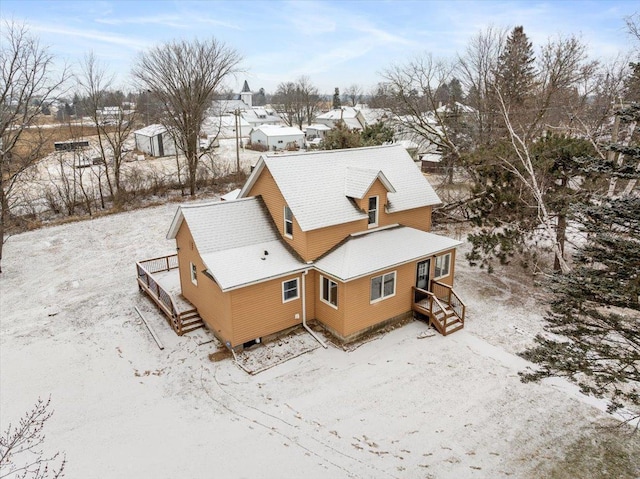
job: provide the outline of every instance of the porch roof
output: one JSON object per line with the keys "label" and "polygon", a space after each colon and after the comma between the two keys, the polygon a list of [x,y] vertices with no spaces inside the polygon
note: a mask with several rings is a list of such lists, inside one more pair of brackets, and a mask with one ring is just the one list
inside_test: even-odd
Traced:
{"label": "porch roof", "polygon": [[374,230],[363,234],[351,235],[346,241],[319,259],[314,264],[315,268],[342,281],[348,281],[380,271],[423,258],[429,257],[461,245],[461,241],[408,227],[394,225]]}

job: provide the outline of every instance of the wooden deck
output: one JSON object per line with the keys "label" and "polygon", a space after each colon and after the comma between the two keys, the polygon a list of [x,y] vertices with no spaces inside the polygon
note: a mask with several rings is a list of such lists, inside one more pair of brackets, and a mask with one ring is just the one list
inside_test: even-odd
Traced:
{"label": "wooden deck", "polygon": [[195,307],[180,294],[177,254],[166,256],[136,262],[137,280],[139,289],[147,294],[151,300],[155,303],[164,314],[169,324],[176,333],[181,336],[186,333],[205,326]]}
{"label": "wooden deck", "polygon": [[428,318],[429,324],[434,326],[441,334],[445,336],[464,328],[465,311],[466,307],[459,297],[451,287],[445,284],[436,281],[432,281],[431,286],[432,291],[423,290],[419,288],[413,287],[413,311]]}

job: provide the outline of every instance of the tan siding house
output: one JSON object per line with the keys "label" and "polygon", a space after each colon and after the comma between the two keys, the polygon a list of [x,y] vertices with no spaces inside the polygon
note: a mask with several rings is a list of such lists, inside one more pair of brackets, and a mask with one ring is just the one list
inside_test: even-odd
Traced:
{"label": "tan siding house", "polygon": [[234,348],[309,321],[315,321],[339,339],[349,341],[368,331],[424,310],[416,306],[420,295],[430,321],[445,317],[443,335],[448,321],[460,308],[450,298],[458,298],[452,290],[456,247],[459,241],[430,233],[432,209],[440,200],[405,150],[400,145],[261,157],[236,200],[179,207],[167,237],[176,240],[182,293],[196,308],[207,325],[228,347]]}

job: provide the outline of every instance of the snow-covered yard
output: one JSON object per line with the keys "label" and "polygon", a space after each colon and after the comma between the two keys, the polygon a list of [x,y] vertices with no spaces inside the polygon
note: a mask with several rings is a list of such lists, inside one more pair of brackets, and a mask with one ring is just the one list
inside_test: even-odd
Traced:
{"label": "snow-covered yard", "polygon": [[[632,477],[638,474],[638,438],[630,438],[623,429],[604,432],[597,427],[614,420],[559,382],[522,384],[517,374],[527,363],[515,355],[540,331],[543,306],[529,288],[501,271],[491,276],[467,266],[459,254],[456,289],[469,306],[466,328],[446,338],[438,335],[420,339],[427,325],[416,321],[346,351],[338,347],[318,348],[254,375],[247,374],[230,359],[210,360],[218,345],[204,329],[178,338],[147,299],[136,289],[134,261],[173,252],[174,245],[164,238],[177,205],[167,205],[37,230],[11,237],[5,246],[0,285],[0,417],[3,429],[30,408],[37,398],[51,396],[55,414],[46,426],[46,450],[67,452],[66,478],[421,478]],[[612,469],[615,476],[599,475],[598,449],[593,438],[606,436],[616,448],[616,459],[627,469]],[[160,350],[135,311],[136,305],[153,325],[166,348]],[[591,476],[582,475],[580,450],[589,455]],[[572,467],[572,476],[551,474]],[[632,470],[632,476],[620,476],[620,471]]]}

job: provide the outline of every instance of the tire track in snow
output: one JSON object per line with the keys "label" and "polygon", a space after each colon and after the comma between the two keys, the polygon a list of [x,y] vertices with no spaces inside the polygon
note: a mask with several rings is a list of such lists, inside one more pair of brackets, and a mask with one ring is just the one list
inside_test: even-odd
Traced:
{"label": "tire track in snow", "polygon": [[[205,367],[202,365],[200,379],[202,388],[210,399],[215,403],[230,413],[251,423],[262,427],[273,433],[277,434],[312,455],[343,471],[348,477],[355,478],[364,477],[352,471],[354,470],[349,464],[343,465],[333,461],[329,456],[331,452],[339,455],[349,461],[357,463],[358,466],[373,470],[378,474],[383,474],[391,478],[400,479],[391,473],[343,452],[336,448],[312,436],[295,424],[289,422],[279,417],[248,404],[247,404],[223,388],[217,379],[216,374],[216,370],[213,371],[213,378],[221,392],[227,395],[237,404],[255,412],[262,416],[261,418],[251,417],[247,414],[239,411],[238,408],[233,407],[215,398],[205,383],[204,373]],[[306,446],[300,442],[300,434],[309,439],[319,444],[322,448],[326,449],[329,454],[320,454],[311,448]],[[284,432],[275,427],[266,423],[271,420],[274,420],[292,430],[291,432]]]}

